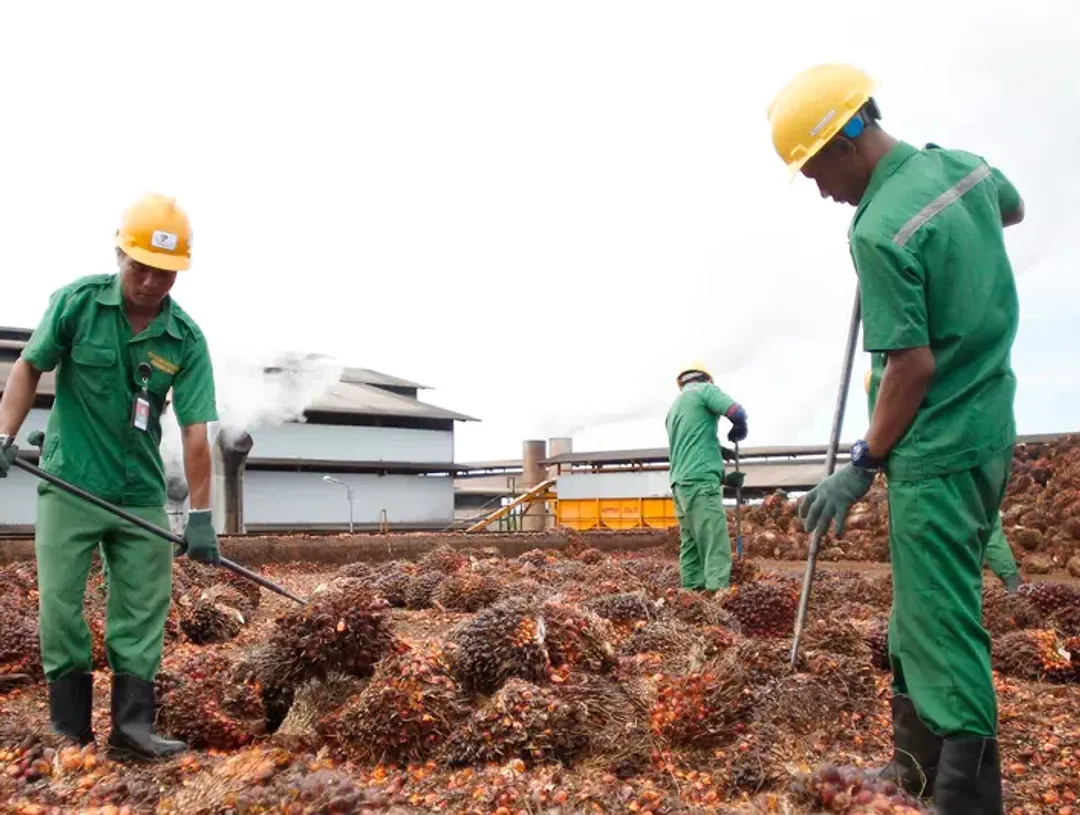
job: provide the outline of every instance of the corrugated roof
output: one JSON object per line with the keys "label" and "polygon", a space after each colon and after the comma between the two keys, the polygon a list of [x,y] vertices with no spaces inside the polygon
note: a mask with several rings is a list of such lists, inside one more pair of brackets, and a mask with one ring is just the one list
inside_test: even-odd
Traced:
{"label": "corrugated roof", "polygon": [[[340,382],[332,386],[317,400],[308,407],[307,411],[347,415],[369,415],[455,421],[479,421],[476,418],[435,406],[412,397],[387,391],[383,387],[414,388],[419,389],[425,386],[365,368],[345,368]],[[8,359],[0,359],[0,394],[4,389],[17,352],[24,344],[17,340],[3,340],[3,349],[12,353],[2,355]],[[41,378],[38,389],[38,396],[47,398],[55,396],[55,373],[46,371]],[[282,367],[288,367],[289,359],[282,359]],[[2,332],[12,333],[16,330],[0,328]]]}

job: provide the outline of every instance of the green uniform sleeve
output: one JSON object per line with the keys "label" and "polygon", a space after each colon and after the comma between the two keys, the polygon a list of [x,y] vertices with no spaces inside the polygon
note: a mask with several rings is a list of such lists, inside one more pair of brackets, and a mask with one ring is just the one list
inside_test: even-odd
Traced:
{"label": "green uniform sleeve", "polygon": [[736,402],[718,387],[712,384],[708,384],[702,391],[705,403],[709,410],[719,416],[724,416],[734,403]]}
{"label": "green uniform sleeve", "polygon": [[1021,197],[1017,189],[1001,170],[991,167],[991,176],[998,192],[1000,210],[1004,216],[1014,212],[1021,206]]}
{"label": "green uniform sleeve", "polygon": [[857,234],[852,240],[852,251],[858,273],[863,319],[864,351],[890,351],[929,346],[929,335],[925,292],[926,274],[917,258],[904,248],[888,239]]}
{"label": "green uniform sleeve", "polygon": [[172,385],[174,410],[178,423],[182,427],[216,421],[218,417],[216,402],[216,392],[211,358],[205,339],[200,338],[188,344],[183,355],[179,371],[174,378]]}
{"label": "green uniform sleeve", "polygon": [[21,354],[22,358],[37,370],[45,372],[54,370],[64,355],[70,350],[72,338],[71,294],[68,288],[56,290],[51,296],[46,311]]}

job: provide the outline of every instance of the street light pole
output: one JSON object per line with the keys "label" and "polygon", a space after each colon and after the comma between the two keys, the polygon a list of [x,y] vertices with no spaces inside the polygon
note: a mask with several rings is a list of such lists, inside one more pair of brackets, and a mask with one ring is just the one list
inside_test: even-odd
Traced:
{"label": "street light pole", "polygon": [[354,532],[353,509],[353,492],[351,488],[347,483],[328,475],[324,475],[322,480],[328,483],[334,483],[342,485],[346,489],[349,506],[349,531],[351,535]]}

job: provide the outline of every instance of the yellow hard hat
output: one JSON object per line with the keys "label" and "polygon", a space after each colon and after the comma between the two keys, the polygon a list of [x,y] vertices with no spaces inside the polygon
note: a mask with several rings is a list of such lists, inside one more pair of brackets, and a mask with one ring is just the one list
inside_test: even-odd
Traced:
{"label": "yellow hard hat", "polygon": [[140,198],[126,210],[116,236],[116,245],[137,262],[156,268],[169,271],[181,271],[190,268],[192,231],[187,215],[178,206],[174,198],[152,193]]}
{"label": "yellow hard hat", "polygon": [[864,381],[864,386],[866,394],[869,394],[872,377],[872,369],[868,369],[865,376]]}
{"label": "yellow hard hat", "polygon": [[683,377],[690,373],[699,373],[703,374],[711,379],[711,375],[702,361],[693,361],[690,366],[681,370],[677,377],[677,382],[681,383]]}
{"label": "yellow hard hat", "polygon": [[852,117],[869,99],[878,86],[877,82],[858,68],[844,64],[822,64],[810,68],[795,76],[776,96],[768,108],[768,114],[774,147],[787,166],[792,177],[830,140],[843,128]]}

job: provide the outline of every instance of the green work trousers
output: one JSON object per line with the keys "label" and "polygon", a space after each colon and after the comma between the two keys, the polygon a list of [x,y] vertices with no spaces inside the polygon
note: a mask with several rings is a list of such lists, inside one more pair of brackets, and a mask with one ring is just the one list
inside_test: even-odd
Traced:
{"label": "green work trousers", "polygon": [[982,566],[999,511],[1011,465],[1011,451],[971,470],[910,482],[890,480],[888,488],[890,538],[894,595],[889,634],[894,693],[909,695],[925,726],[941,737],[994,737],[997,730],[997,704],[991,676],[990,637],[982,624]]}
{"label": "green work trousers", "polygon": [[1012,576],[1018,574],[1018,569],[1011,549],[1005,537],[1003,530],[1002,517],[998,514],[985,555],[986,563],[998,578],[1003,581]]}
{"label": "green work trousers", "polygon": [[721,485],[717,482],[676,483],[672,489],[677,519],[680,529],[680,576],[682,588],[715,591],[729,586],[731,566],[731,549]]}
{"label": "green work trousers", "polygon": [[[83,615],[84,597],[94,549],[100,544],[108,571],[105,643],[108,661],[114,673],[128,673],[151,682],[159,669],[172,587],[172,543],[47,484],[42,484],[38,490],[35,548],[38,572],[41,658],[46,679],[52,681],[74,671],[91,671],[92,659],[90,632]],[[123,507],[127,512],[163,527],[168,526],[164,507]]]}

